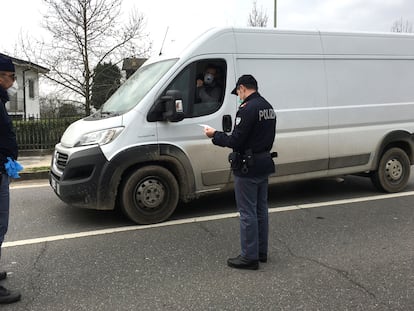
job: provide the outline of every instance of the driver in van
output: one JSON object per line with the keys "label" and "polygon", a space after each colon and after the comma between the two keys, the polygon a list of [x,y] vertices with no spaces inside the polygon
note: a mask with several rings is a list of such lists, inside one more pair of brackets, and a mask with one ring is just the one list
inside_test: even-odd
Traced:
{"label": "driver in van", "polygon": [[222,90],[217,80],[217,67],[212,64],[208,64],[204,72],[204,76],[197,79],[196,84],[197,89],[196,92],[196,103],[215,102],[219,102],[222,94]]}

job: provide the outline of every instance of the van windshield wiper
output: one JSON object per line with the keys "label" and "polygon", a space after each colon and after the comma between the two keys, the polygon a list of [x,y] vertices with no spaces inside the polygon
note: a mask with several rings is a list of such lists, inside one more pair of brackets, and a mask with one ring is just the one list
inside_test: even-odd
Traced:
{"label": "van windshield wiper", "polygon": [[106,117],[118,116],[119,114],[118,112],[110,111],[102,111],[100,112],[101,116]]}

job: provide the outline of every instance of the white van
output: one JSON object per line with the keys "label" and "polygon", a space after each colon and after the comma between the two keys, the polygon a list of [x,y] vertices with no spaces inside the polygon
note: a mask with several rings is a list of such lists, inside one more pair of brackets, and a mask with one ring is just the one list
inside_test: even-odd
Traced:
{"label": "white van", "polygon": [[[179,200],[187,201],[205,193],[222,190],[232,181],[227,156],[231,150],[214,146],[204,134],[200,124],[206,124],[230,133],[238,106],[237,97],[230,94],[241,74],[252,74],[258,81],[259,91],[275,108],[278,118],[276,138],[273,150],[278,152],[276,172],[270,179],[270,183],[276,183],[349,174],[363,174],[370,177],[379,189],[386,192],[400,192],[407,184],[414,158],[414,36],[407,34],[338,33],[311,31],[288,31],[254,28],[248,29],[224,28],[209,30],[178,55],[149,59],[95,114],[71,124],[56,147],[51,167],[50,184],[58,196],[67,203],[93,209],[110,210],[119,205],[129,218],[141,225],[164,221],[172,214]],[[196,97],[196,80],[209,64],[218,69],[217,81],[223,91],[218,101],[199,102]]]}

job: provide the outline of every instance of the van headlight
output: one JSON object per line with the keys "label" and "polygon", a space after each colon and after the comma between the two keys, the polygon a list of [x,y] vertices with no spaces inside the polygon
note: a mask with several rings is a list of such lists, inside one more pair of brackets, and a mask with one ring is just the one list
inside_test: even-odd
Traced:
{"label": "van headlight", "polygon": [[78,143],[77,142],[76,146],[82,146],[98,144],[99,145],[103,145],[107,144],[111,142],[123,131],[124,127],[116,127],[118,128],[113,128],[87,133],[81,136]]}

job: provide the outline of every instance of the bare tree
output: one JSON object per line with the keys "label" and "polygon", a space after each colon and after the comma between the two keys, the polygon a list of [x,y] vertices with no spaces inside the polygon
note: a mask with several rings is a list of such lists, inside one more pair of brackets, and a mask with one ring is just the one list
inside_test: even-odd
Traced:
{"label": "bare tree", "polygon": [[400,19],[394,22],[392,27],[391,28],[391,32],[408,33],[412,33],[413,31],[413,25],[412,23],[408,21],[404,21],[402,17]]}
{"label": "bare tree", "polygon": [[31,56],[38,62],[49,68],[50,72],[46,77],[64,88],[71,91],[84,99],[86,116],[90,114],[91,98],[91,87],[94,75],[93,68],[105,61],[110,61],[115,64],[119,64],[123,58],[133,56],[147,56],[151,46],[148,37],[144,32],[145,21],[143,15],[134,10],[126,23],[121,23],[121,8],[122,0],[43,0],[49,9],[44,17],[42,25],[52,37],[48,40],[25,43],[24,50],[31,54],[26,56],[29,60]]}
{"label": "bare tree", "polygon": [[248,19],[248,26],[257,27],[266,27],[267,25],[268,18],[267,14],[263,12],[262,7],[259,12],[257,8],[257,1],[254,1],[253,3],[253,7]]}

